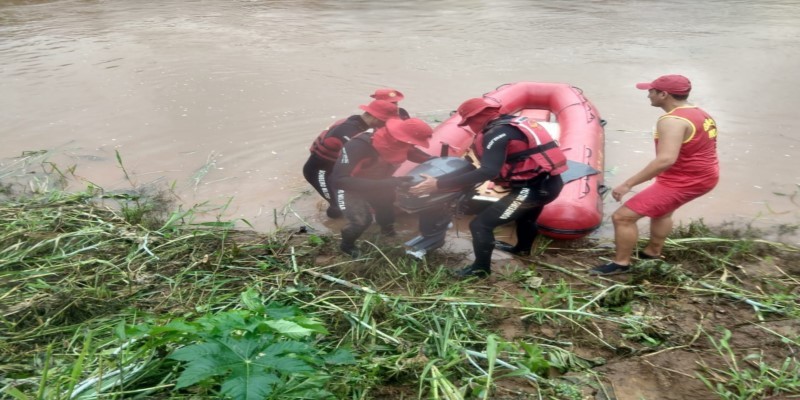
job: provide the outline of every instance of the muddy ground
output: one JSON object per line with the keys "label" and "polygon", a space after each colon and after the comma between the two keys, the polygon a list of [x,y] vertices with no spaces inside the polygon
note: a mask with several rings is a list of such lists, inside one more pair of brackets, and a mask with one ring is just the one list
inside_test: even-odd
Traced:
{"label": "muddy ground", "polygon": [[[796,367],[800,326],[797,310],[800,287],[800,258],[796,249],[752,238],[757,232],[705,227],[699,223],[679,228],[665,251],[663,261],[639,261],[630,273],[608,277],[589,277],[585,271],[613,256],[611,244],[589,239],[573,241],[537,240],[542,253],[529,258],[513,258],[497,251],[493,260],[493,273],[488,279],[471,282],[471,290],[486,302],[510,306],[491,310],[487,315],[487,327],[509,341],[529,341],[539,343],[572,343],[566,348],[584,359],[597,361],[596,366],[587,371],[562,375],[553,370],[552,377],[566,380],[582,388],[582,399],[657,400],[717,399],[724,397],[713,392],[698,376],[703,376],[713,385],[740,386],[741,398],[783,399],[792,394],[776,394],[774,389],[754,389],[754,379],[746,383],[737,377],[757,375],[759,361],[778,369],[787,358],[793,359]],[[650,326],[641,332],[620,329],[618,324],[594,319],[580,323],[570,319],[526,317],[527,311],[517,311],[512,307],[546,305],[552,308],[569,308],[568,292],[575,295],[600,292],[614,285],[624,288],[615,299],[606,296],[587,309],[607,315],[642,319]],[[468,231],[461,228],[457,238],[451,233],[446,247],[430,255],[429,265],[444,265],[454,270],[470,262]],[[382,281],[386,275],[356,262],[330,272],[345,279],[372,281],[387,291],[402,294],[403,289]],[[532,384],[514,379],[499,380],[495,399],[539,398]],[[787,313],[772,313],[756,309],[736,293],[749,293],[788,299]],[[378,398],[416,398],[417,387],[398,387],[386,386]],[[316,256],[317,265],[330,265],[344,258],[333,248]],[[401,247],[402,240],[381,238],[367,234],[365,238],[385,247],[393,245]],[[702,284],[730,288],[729,293],[710,290]],[[731,333],[727,346],[720,346],[725,330]],[[792,398],[800,395],[794,388]]]}
{"label": "muddy ground", "polygon": [[[407,304],[423,298],[424,308],[403,308],[444,320],[435,308],[447,308],[447,302],[478,303],[451,307],[459,310],[459,324],[470,334],[446,336],[447,340],[467,338],[454,357],[423,354],[433,347],[427,340],[443,336],[438,332],[409,334],[413,351],[365,351],[363,357],[393,353],[394,361],[374,360],[382,369],[396,367],[393,361],[419,364],[395,369],[405,374],[402,379],[380,374],[364,383],[369,399],[400,399],[435,398],[430,376],[424,376],[425,360],[465,363],[462,349],[484,351],[487,332],[499,335],[505,342],[538,344],[570,354],[568,367],[540,373],[550,382],[562,383],[564,392],[519,378],[496,377],[492,399],[650,400],[695,399],[776,399],[800,397],[800,304],[800,248],[763,240],[764,232],[708,227],[699,222],[675,229],[660,261],[638,261],[629,274],[592,278],[585,272],[613,255],[610,243],[592,239],[559,242],[540,237],[535,244],[533,257],[518,258],[495,251],[491,276],[485,280],[459,281],[445,273],[469,264],[471,255],[467,216],[459,216],[447,239],[447,245],[419,261],[407,256],[402,243],[415,234],[414,224],[399,220],[397,237],[382,238],[374,226],[361,237],[363,256],[355,260],[338,251],[338,229],[322,231],[309,226],[286,226],[275,236],[249,231],[220,231],[218,235],[176,235],[188,241],[169,240],[157,246],[162,259],[143,258],[130,279],[114,278],[121,267],[82,269],[75,267],[53,268],[49,252],[4,267],[20,286],[32,269],[31,293],[8,291],[2,296],[5,336],[19,338],[1,353],[14,373],[37,376],[41,367],[29,357],[51,343],[69,360],[76,327],[106,325],[128,307],[164,317],[197,314],[197,304],[218,305],[217,285],[206,287],[190,279],[179,287],[171,283],[188,272],[225,281],[223,298],[252,286],[266,288],[272,294],[313,302],[334,298],[353,311],[374,305],[365,295],[370,289]],[[8,205],[7,226],[26,219],[39,223],[7,232],[8,248],[36,248],[92,226],[107,229],[75,245],[78,250],[100,248],[102,255],[86,254],[87,259],[117,260],[125,267],[130,244],[106,240],[123,232],[125,238],[148,237],[149,231],[96,204],[64,200],[47,207],[38,202]],[[380,310],[367,312],[375,326],[392,328],[391,334],[403,335],[408,321]],[[325,314],[333,338],[348,336],[352,326],[337,312]],[[448,375],[458,387],[479,374],[469,365]],[[58,332],[25,339],[25,334],[48,324],[60,327]],[[47,275],[52,285],[36,292],[38,274]],[[112,300],[97,294],[97,281],[106,283],[100,288],[117,294]],[[514,242],[500,228],[498,239]],[[169,399],[183,394],[164,391]],[[81,257],[64,260],[81,264]],[[148,244],[156,249],[154,234]],[[72,254],[76,251],[68,246],[63,252]]]}

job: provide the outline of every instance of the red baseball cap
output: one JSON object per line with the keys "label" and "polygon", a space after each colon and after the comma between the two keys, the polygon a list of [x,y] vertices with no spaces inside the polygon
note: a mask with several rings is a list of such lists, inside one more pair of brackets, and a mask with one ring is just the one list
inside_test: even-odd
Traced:
{"label": "red baseball cap", "polygon": [[398,118],[398,109],[397,105],[388,101],[382,100],[375,100],[367,105],[360,105],[359,108],[365,111],[374,117],[380,120],[385,122],[391,118]]}
{"label": "red baseball cap", "polygon": [[474,116],[489,108],[500,108],[500,104],[493,104],[482,98],[471,98],[460,105],[457,110],[462,119],[458,124],[458,126],[462,126],[466,125],[469,119]]}
{"label": "red baseball cap", "polygon": [[392,137],[399,141],[425,147],[429,147],[429,141],[433,133],[433,129],[423,120],[416,118],[411,118],[406,120],[396,119],[391,119],[386,122],[386,130]]}
{"label": "red baseball cap", "polygon": [[654,89],[666,92],[670,94],[679,95],[688,95],[691,90],[691,83],[689,79],[681,75],[666,75],[659,77],[651,82],[639,83],[636,84],[636,88],[646,90]]}
{"label": "red baseball cap", "polygon": [[405,98],[401,92],[391,88],[381,88],[376,90],[374,94],[369,96],[373,98],[379,100],[383,100],[393,102],[399,102]]}

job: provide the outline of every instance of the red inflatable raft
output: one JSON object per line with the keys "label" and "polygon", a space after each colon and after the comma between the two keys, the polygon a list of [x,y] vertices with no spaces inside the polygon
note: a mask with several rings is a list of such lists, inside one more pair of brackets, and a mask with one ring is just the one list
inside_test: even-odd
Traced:
{"label": "red inflatable raft", "polygon": [[[583,94],[581,90],[568,84],[532,82],[518,82],[502,86],[484,96],[498,101],[502,104],[501,113],[523,115],[540,122],[559,143],[569,161],[570,169],[563,176],[572,176],[557,199],[545,207],[538,221],[539,229],[542,234],[557,239],[576,239],[588,235],[600,226],[603,217],[601,192],[603,185],[604,147],[604,123],[595,107]],[[474,135],[457,125],[461,116],[453,115],[434,129],[431,147],[424,150],[433,155],[440,155],[443,144],[448,146],[447,154],[453,156],[463,156],[469,151]],[[503,192],[495,192],[490,184],[479,188],[478,200],[492,201],[501,196]],[[403,165],[397,173],[402,174],[415,165]]]}

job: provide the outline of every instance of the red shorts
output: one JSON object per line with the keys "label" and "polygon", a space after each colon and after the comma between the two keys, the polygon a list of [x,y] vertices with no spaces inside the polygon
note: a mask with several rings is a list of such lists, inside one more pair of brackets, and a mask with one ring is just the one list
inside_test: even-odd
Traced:
{"label": "red shorts", "polygon": [[653,218],[659,218],[672,212],[688,202],[701,196],[707,193],[713,189],[715,185],[698,187],[678,188],[669,187],[657,182],[651,185],[642,191],[636,194],[623,204],[638,214]]}

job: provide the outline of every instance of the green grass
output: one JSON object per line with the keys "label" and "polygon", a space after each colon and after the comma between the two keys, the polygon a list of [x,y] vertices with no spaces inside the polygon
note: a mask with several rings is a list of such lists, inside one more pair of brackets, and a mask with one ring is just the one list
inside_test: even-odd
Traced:
{"label": "green grass", "polygon": [[[266,235],[235,229],[233,221],[196,222],[196,210],[170,207],[169,196],[136,191],[113,196],[94,186],[72,194],[51,188],[54,180],[39,179],[24,193],[5,183],[0,216],[0,394],[13,399],[230,398],[402,398],[475,399],[510,398],[581,399],[589,391],[608,391],[596,369],[616,357],[667,352],[677,348],[693,350],[707,361],[697,372],[698,379],[719,398],[750,399],[781,393],[798,394],[798,337],[757,323],[763,321],[798,321],[797,278],[782,269],[758,282],[732,280],[741,263],[797,259],[797,249],[756,239],[716,237],[704,225],[694,225],[668,242],[665,253],[672,262],[641,262],[627,283],[588,278],[569,265],[570,259],[542,261],[554,249],[552,242],[543,240],[526,267],[493,281],[456,281],[447,274],[453,255],[435,254],[425,262],[406,257],[400,245],[375,241],[358,260],[337,256],[327,265],[315,264],[319,255],[336,255],[336,237],[281,229]],[[751,314],[761,334],[781,344],[784,357],[758,353],[744,354],[732,345],[730,332],[702,347],[703,318],[682,335],[664,327],[670,316],[657,313],[672,297],[691,296]],[[561,375],[590,377],[579,384]],[[502,327],[517,324],[513,335]],[[261,354],[275,354],[271,360],[259,358]],[[58,171],[57,176],[67,177],[71,171]],[[563,253],[578,256],[582,249]]]}
{"label": "green grass", "polygon": [[[532,376],[531,345],[510,343],[493,334],[484,314],[498,305],[485,302],[467,283],[451,281],[443,269],[395,255],[401,249],[376,250],[367,254],[364,262],[340,264],[339,276],[362,276],[351,282],[331,275],[330,268],[311,265],[309,261],[333,241],[327,238],[300,237],[286,231],[264,237],[214,224],[162,224],[162,229],[147,229],[122,209],[97,206],[95,190],[80,193],[50,193],[46,198],[35,196],[5,203],[0,211],[2,222],[0,275],[5,293],[0,299],[4,312],[0,325],[7,344],[3,349],[4,393],[19,398],[85,398],[101,394],[106,398],[119,398],[134,393],[181,398],[189,393],[236,393],[225,386],[226,380],[181,380],[181,368],[169,356],[195,340],[201,343],[211,339],[174,334],[176,324],[197,319],[218,318],[249,306],[242,301],[243,293],[260,293],[258,303],[293,304],[307,316],[321,321],[330,333],[318,335],[313,344],[321,349],[350,348],[355,353],[358,381],[317,377],[319,398],[369,398],[375,387],[390,381],[402,385],[419,384],[419,395],[446,398],[460,398],[473,395],[488,396],[501,369],[513,368],[521,376]],[[568,285],[563,282],[546,290],[544,307],[574,306]],[[553,317],[560,310],[540,310]],[[496,348],[504,349],[505,360],[499,355]],[[533,309],[522,303],[520,310]],[[495,367],[498,360],[507,368]],[[377,290],[373,282],[383,282]],[[191,220],[188,212],[181,219]]]}
{"label": "green grass", "polygon": [[761,353],[752,353],[742,357],[738,356],[731,346],[731,332],[725,328],[719,338],[715,339],[712,335],[708,335],[708,340],[724,362],[721,367],[716,368],[703,364],[703,372],[697,375],[708,387],[722,399],[749,400],[790,393],[798,393],[800,389],[800,364],[796,358],[788,357],[772,362],[767,361]]}

